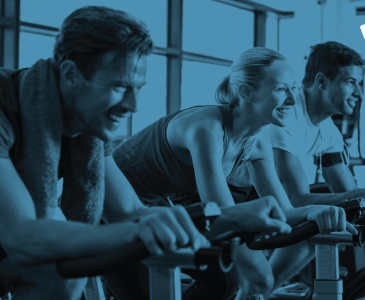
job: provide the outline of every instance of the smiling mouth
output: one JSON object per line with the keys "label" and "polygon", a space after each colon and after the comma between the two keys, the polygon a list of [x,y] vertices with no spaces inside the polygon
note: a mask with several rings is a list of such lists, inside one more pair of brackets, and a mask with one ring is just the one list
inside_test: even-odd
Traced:
{"label": "smiling mouth", "polygon": [[282,114],[286,115],[290,113],[291,109],[292,108],[277,108],[276,111],[277,111],[281,114]]}
{"label": "smiling mouth", "polygon": [[111,114],[107,116],[114,122],[119,123],[121,122],[124,117],[125,119],[125,115],[121,115]]}
{"label": "smiling mouth", "polygon": [[347,100],[348,103],[351,108],[355,108],[356,104],[356,101],[352,100]]}

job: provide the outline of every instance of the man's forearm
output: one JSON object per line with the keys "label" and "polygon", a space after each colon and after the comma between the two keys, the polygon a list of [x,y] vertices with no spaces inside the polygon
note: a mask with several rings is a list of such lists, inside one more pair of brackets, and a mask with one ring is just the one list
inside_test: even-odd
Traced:
{"label": "man's forearm", "polygon": [[53,263],[59,259],[93,255],[113,250],[122,249],[123,247],[136,239],[138,225],[133,223],[119,223],[108,225],[92,225],[75,222],[70,222],[50,220],[29,220],[12,225],[12,230],[8,237],[2,241],[2,245],[11,260],[16,264],[20,266],[30,266]]}
{"label": "man's forearm", "polygon": [[300,207],[308,205],[333,205],[338,203],[344,200],[350,200],[354,198],[360,197],[364,197],[365,195],[365,189],[356,189],[351,191],[343,193],[331,194],[330,193],[322,194],[309,193],[301,195],[296,197],[296,199],[295,203],[297,204],[296,207]]}
{"label": "man's forearm", "polygon": [[312,208],[313,207],[312,205],[308,205],[308,206],[296,208],[284,211],[284,214],[287,220],[286,219],[286,223],[290,225],[291,227],[295,227],[308,221],[307,218],[308,213]]}

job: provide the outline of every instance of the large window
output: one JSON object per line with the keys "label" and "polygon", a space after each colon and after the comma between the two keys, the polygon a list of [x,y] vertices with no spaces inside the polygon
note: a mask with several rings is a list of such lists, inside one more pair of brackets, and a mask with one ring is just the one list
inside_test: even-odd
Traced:
{"label": "large window", "polygon": [[216,105],[215,98],[215,91],[218,86],[226,75],[229,75],[230,68],[225,66],[188,61],[184,61],[182,68],[182,89],[181,87],[182,99],[181,108],[184,109],[192,106],[205,105]]}
{"label": "large window", "polygon": [[207,0],[185,0],[183,8],[183,50],[185,51],[203,54],[226,59],[233,60],[242,52],[249,48],[253,47],[254,43],[254,13],[218,2]]}

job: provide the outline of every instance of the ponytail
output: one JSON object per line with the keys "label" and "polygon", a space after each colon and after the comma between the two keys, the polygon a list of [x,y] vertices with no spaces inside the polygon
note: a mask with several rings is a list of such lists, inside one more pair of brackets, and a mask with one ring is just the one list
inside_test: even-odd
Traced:
{"label": "ponytail", "polygon": [[228,104],[234,106],[238,105],[238,99],[235,98],[237,97],[231,97],[234,95],[231,93],[230,82],[230,75],[229,75],[225,77],[216,90],[215,95],[216,102],[223,105]]}

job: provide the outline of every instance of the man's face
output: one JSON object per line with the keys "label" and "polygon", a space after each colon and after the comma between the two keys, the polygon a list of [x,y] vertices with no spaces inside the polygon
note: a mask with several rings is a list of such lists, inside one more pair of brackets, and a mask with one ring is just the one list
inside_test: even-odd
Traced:
{"label": "man's face", "polygon": [[293,113],[293,107],[296,103],[296,90],[293,70],[287,61],[276,60],[266,71],[266,76],[261,82],[259,90],[254,92],[254,104],[257,115],[266,120],[266,122],[282,127],[287,126],[290,115]]}
{"label": "man's face", "polygon": [[105,141],[113,140],[115,132],[119,127],[123,118],[127,118],[132,113],[137,112],[138,96],[140,89],[146,82],[147,61],[146,56],[140,56],[133,54],[129,56],[121,62],[117,63],[111,63],[117,54],[113,51],[105,54],[101,57],[100,67],[92,76],[89,80],[82,80],[79,91],[74,97],[74,109],[79,118],[90,133]]}
{"label": "man's face", "polygon": [[362,68],[359,66],[347,66],[343,67],[340,67],[337,75],[333,81],[331,81],[326,77],[326,85],[327,93],[325,94],[326,98],[325,99],[329,106],[332,113],[334,114],[336,113],[350,115],[352,114],[357,102],[361,100],[362,94],[363,79],[362,72]]}

